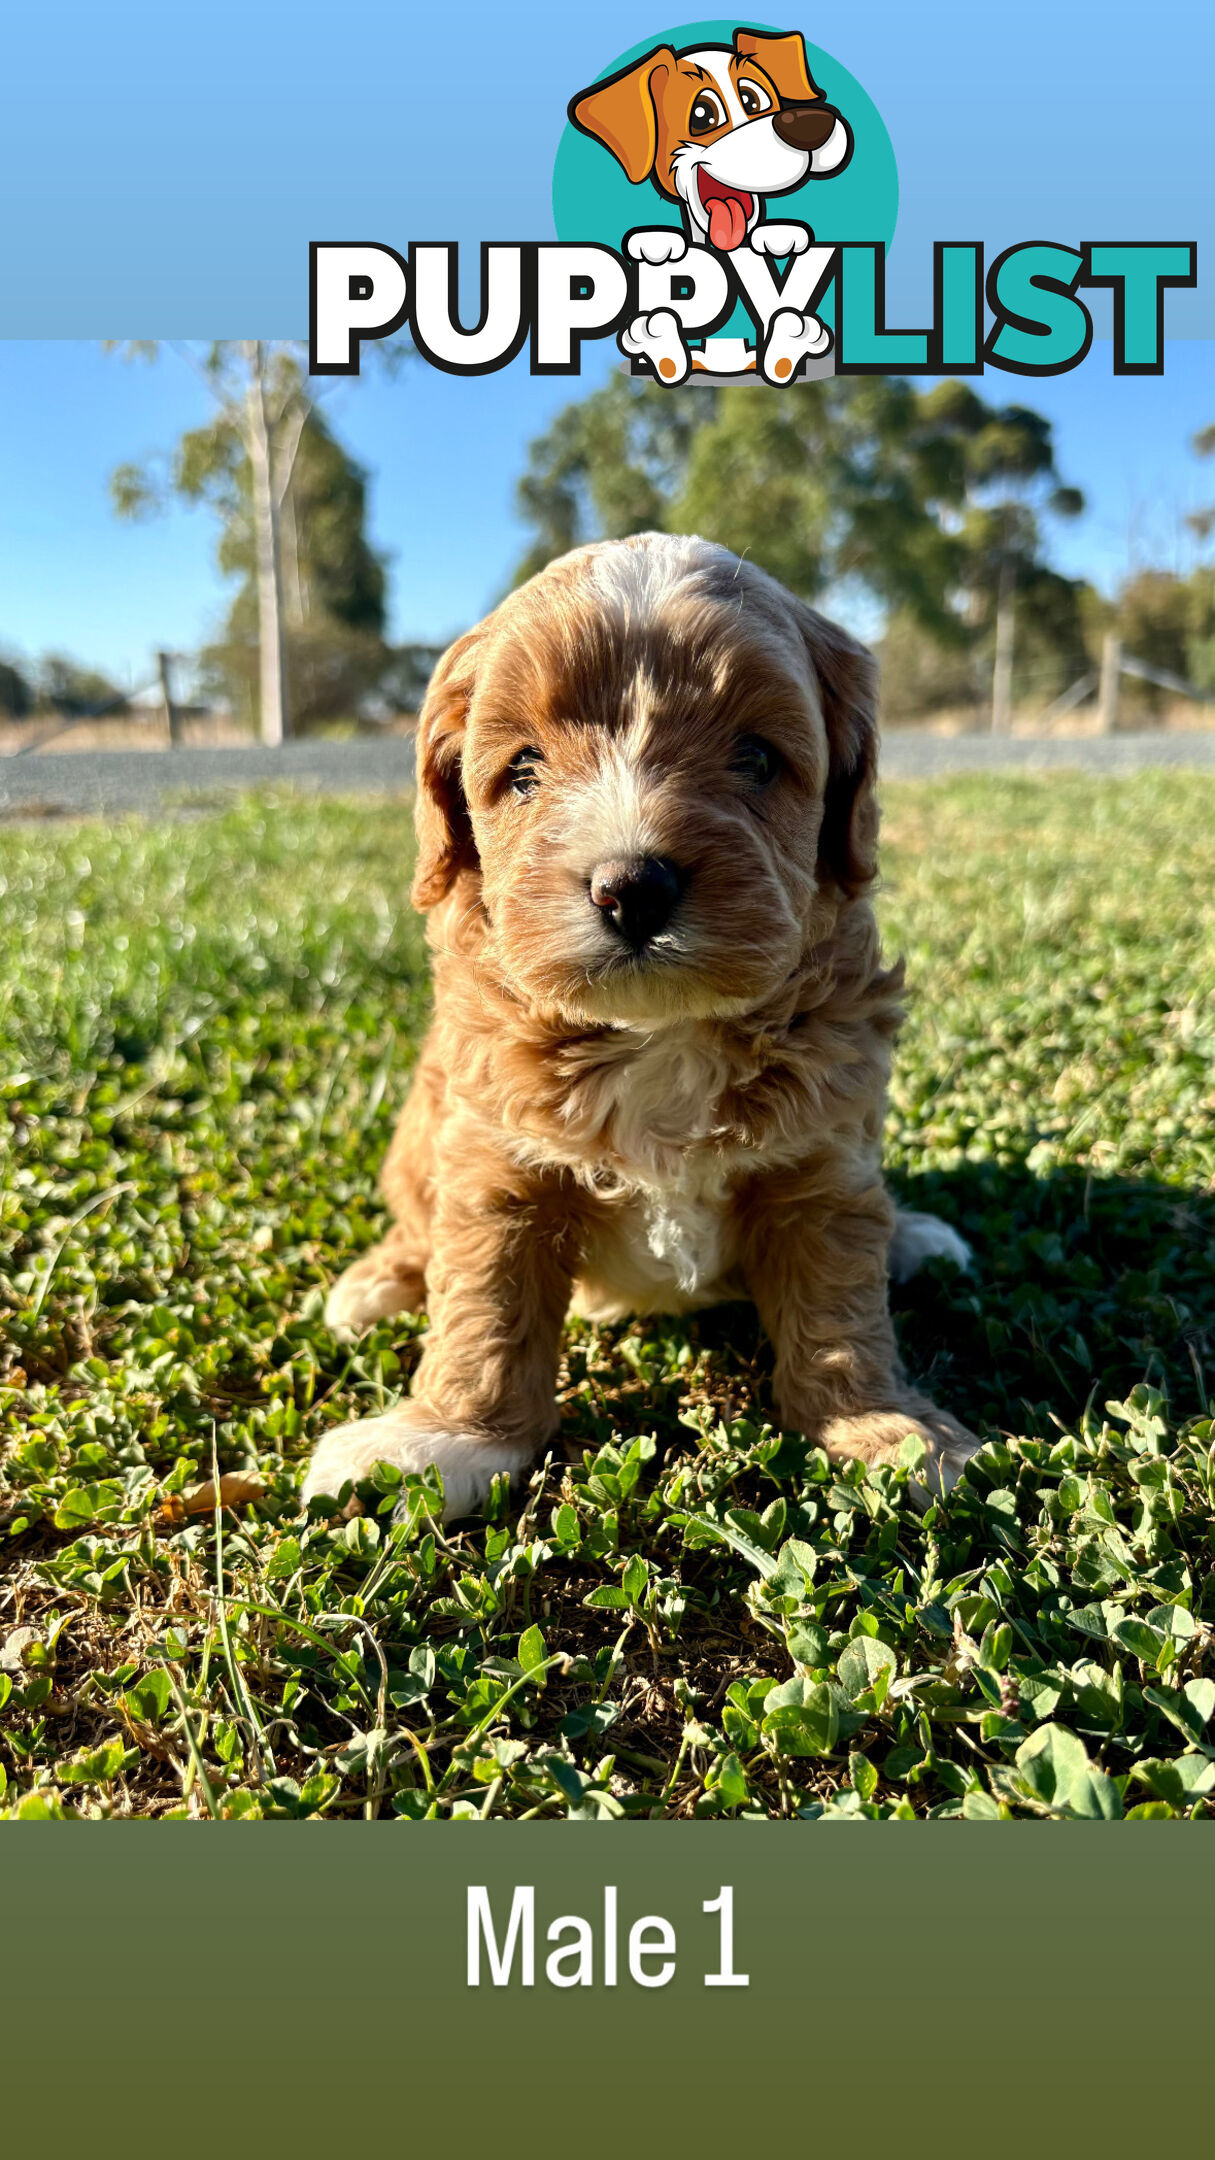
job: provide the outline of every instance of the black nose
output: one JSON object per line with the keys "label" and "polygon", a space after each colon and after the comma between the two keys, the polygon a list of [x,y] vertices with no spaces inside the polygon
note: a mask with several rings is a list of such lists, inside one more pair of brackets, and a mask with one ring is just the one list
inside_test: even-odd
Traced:
{"label": "black nose", "polygon": [[834,109],[821,103],[810,106],[788,107],[778,112],[773,121],[774,133],[787,145],[796,149],[812,152],[825,144],[833,131],[838,115]]}
{"label": "black nose", "polygon": [[639,859],[606,861],[598,866],[590,879],[590,899],[614,931],[638,951],[665,927],[677,904],[686,880],[676,864],[665,858],[649,857]]}

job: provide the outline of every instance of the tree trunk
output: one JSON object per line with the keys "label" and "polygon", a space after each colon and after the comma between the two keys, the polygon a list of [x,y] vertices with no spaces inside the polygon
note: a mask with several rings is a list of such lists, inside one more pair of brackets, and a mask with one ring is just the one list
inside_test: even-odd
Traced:
{"label": "tree trunk", "polygon": [[270,428],[266,409],[264,375],[264,347],[258,342],[248,344],[249,376],[247,395],[248,441],[251,469],[258,604],[259,640],[260,728],[262,742],[277,746],[290,732],[284,660],[282,585],[277,504],[273,482]]}
{"label": "tree trunk", "polygon": [[177,748],[181,741],[181,715],[172,693],[170,655],[160,650],[157,654],[158,671],[167,730],[171,747]]}
{"label": "tree trunk", "polygon": [[302,625],[308,613],[301,571],[293,491],[289,486],[282,497],[279,513],[280,551],[288,621],[295,627]]}
{"label": "tree trunk", "polygon": [[992,734],[1006,735],[1011,732],[1012,712],[1012,676],[1015,623],[1015,570],[1006,560],[1001,569],[997,603],[995,653],[992,692],[991,729]]}
{"label": "tree trunk", "polygon": [[1121,642],[1115,633],[1107,633],[1103,640],[1100,680],[1098,696],[1098,731],[1104,735],[1112,734],[1117,727],[1122,650]]}
{"label": "tree trunk", "polygon": [[302,572],[293,485],[293,476],[306,422],[311,409],[310,403],[300,400],[283,421],[275,447],[274,468],[274,498],[279,517],[280,557],[288,623],[297,627],[303,623],[310,609]]}

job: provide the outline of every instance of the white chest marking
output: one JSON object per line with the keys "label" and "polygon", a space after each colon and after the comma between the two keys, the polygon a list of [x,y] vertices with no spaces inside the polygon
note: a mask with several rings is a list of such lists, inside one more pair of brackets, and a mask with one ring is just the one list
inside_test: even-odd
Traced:
{"label": "white chest marking", "polygon": [[729,1077],[720,1050],[704,1037],[696,1022],[659,1031],[613,1076],[611,1138],[621,1210],[596,1259],[625,1302],[633,1293],[650,1309],[675,1310],[707,1299],[721,1284],[732,1262],[727,1233],[730,1168],[713,1144],[718,1102]]}
{"label": "white chest marking", "polygon": [[663,1277],[673,1281],[681,1293],[693,1298],[718,1282],[724,1271],[723,1229],[724,1195],[720,1190],[704,1196],[653,1189],[642,1196],[642,1214],[645,1243]]}

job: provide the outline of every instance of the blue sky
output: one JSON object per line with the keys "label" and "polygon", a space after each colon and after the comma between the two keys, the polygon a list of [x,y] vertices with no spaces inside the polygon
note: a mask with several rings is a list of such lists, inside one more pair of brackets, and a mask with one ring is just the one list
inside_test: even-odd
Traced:
{"label": "blue sky", "polygon": [[[449,19],[400,0],[366,0],[340,18],[326,0],[214,0],[203,15],[154,0],[62,1],[53,9],[9,10],[0,24],[0,78],[7,82],[0,185],[0,647],[69,650],[129,680],[146,677],[152,647],[197,645],[224,608],[208,517],[180,509],[148,526],[121,526],[109,511],[105,479],[115,464],[164,446],[205,415],[206,394],[171,352],[146,368],[101,353],[104,336],[293,335],[304,328],[306,239],[354,233],[384,240],[550,237],[549,180],[567,98],[631,44],[670,26],[654,6],[467,5]],[[887,288],[892,320],[920,319],[932,238],[983,237],[991,252],[1017,238],[1197,238],[1199,291],[1169,296],[1167,369],[1160,380],[1113,379],[1102,343],[1075,374],[1028,384],[993,373],[980,386],[990,399],[1024,398],[1055,420],[1060,467],[1091,499],[1086,517],[1058,534],[1054,559],[1108,588],[1134,563],[1178,557],[1183,510],[1215,496],[1215,468],[1191,457],[1188,438],[1215,416],[1215,278],[1215,202],[1208,148],[1215,10],[1184,0],[1159,8],[1022,0],[1015,15],[961,0],[802,3],[789,17],[861,80],[883,114],[899,160],[902,204]],[[531,379],[523,363],[481,380],[451,380],[418,364],[393,385],[376,375],[336,387],[328,405],[337,431],[373,473],[372,536],[391,554],[394,632],[439,639],[481,612],[500,591],[524,539],[512,516],[512,489],[527,443],[566,399],[602,379],[611,356],[591,350],[582,383]],[[55,83],[54,128],[47,126],[46,83]]]}

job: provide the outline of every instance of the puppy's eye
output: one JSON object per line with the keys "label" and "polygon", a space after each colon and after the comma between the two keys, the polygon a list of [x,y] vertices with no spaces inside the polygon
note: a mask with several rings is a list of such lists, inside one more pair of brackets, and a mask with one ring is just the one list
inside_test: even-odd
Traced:
{"label": "puppy's eye", "polygon": [[761,737],[752,735],[741,738],[735,748],[731,763],[732,769],[755,788],[767,787],[777,776],[781,766],[780,755],[773,746]]}
{"label": "puppy's eye", "polygon": [[698,95],[691,109],[689,124],[691,133],[695,135],[703,135],[724,124],[726,116],[723,106],[717,96],[709,91],[702,91]]}
{"label": "puppy's eye", "polygon": [[771,100],[766,91],[758,84],[750,80],[742,80],[738,85],[739,100],[745,113],[750,117],[757,116],[770,108]]}
{"label": "puppy's eye", "polygon": [[544,763],[541,750],[530,746],[518,752],[507,768],[506,779],[510,791],[517,796],[526,799],[535,793],[539,783],[538,768]]}

